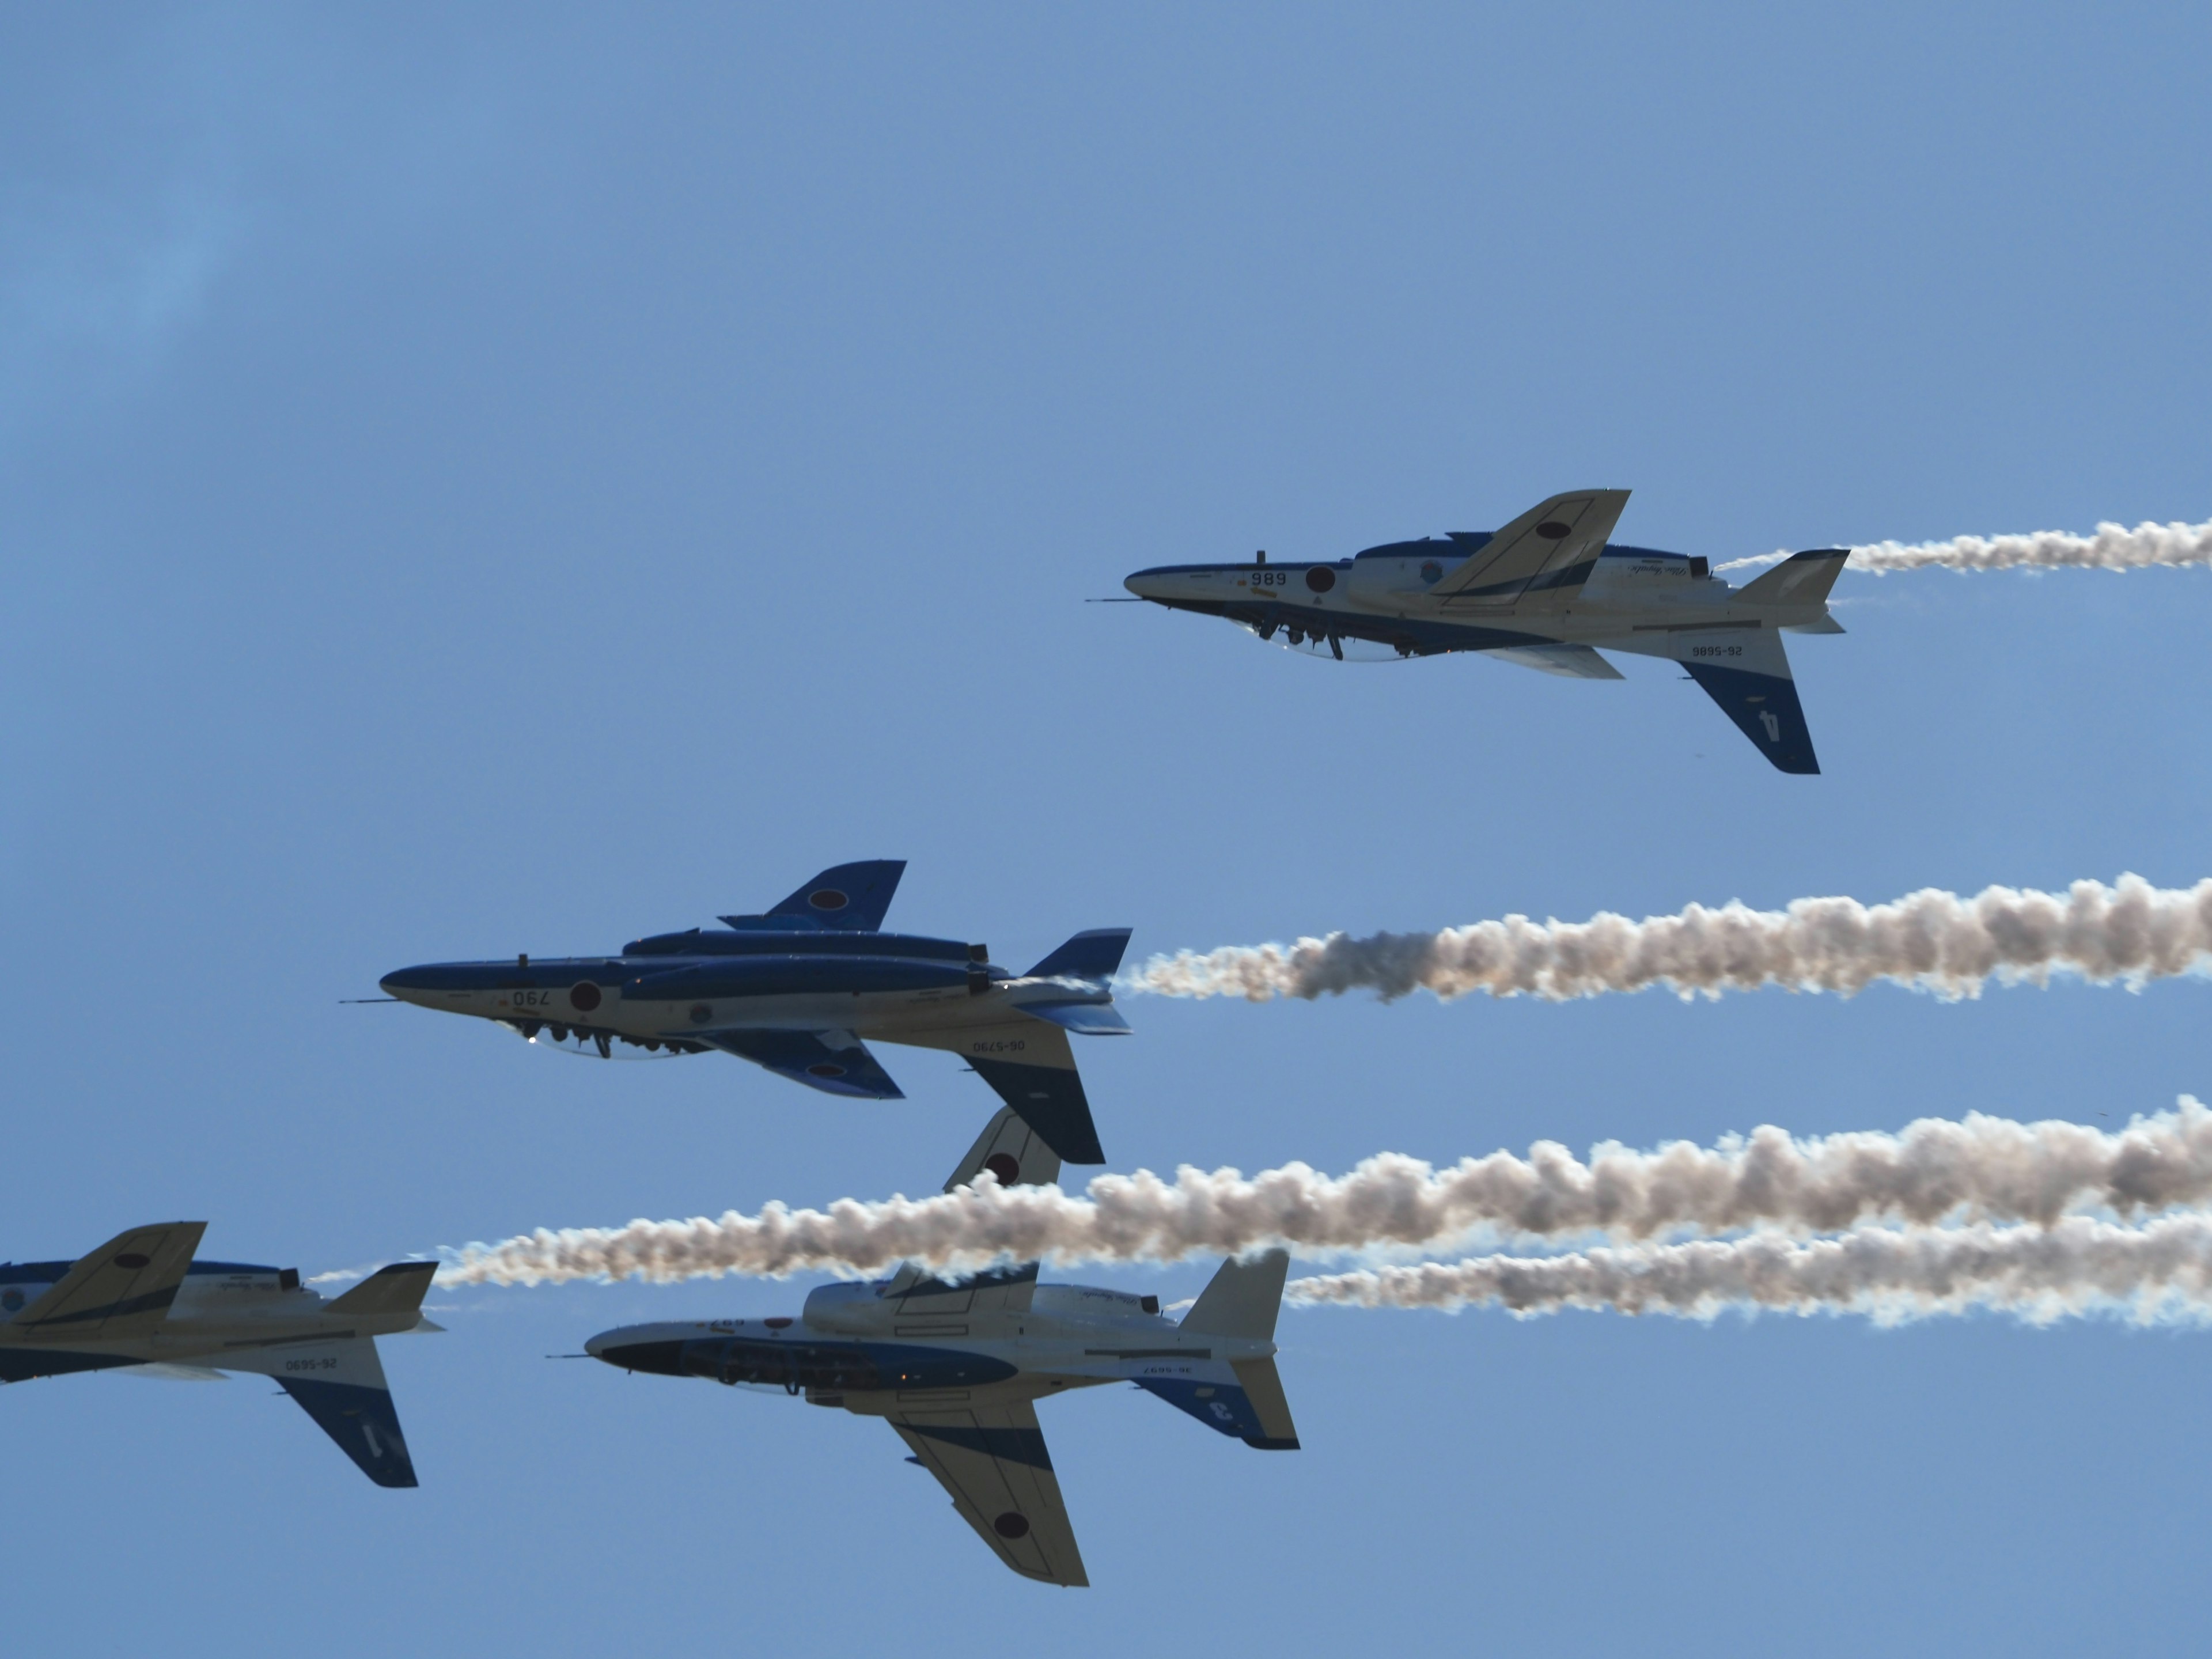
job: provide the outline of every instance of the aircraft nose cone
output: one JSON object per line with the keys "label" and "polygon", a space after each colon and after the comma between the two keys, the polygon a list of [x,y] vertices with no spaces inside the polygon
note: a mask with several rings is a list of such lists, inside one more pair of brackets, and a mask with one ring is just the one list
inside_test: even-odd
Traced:
{"label": "aircraft nose cone", "polygon": [[1148,571],[1139,571],[1125,578],[1124,586],[1131,593],[1141,599],[1155,598],[1158,589],[1158,580]]}
{"label": "aircraft nose cone", "polygon": [[394,971],[386,975],[379,981],[380,988],[384,994],[405,1001],[419,1003],[428,988],[420,969],[409,969]]}
{"label": "aircraft nose cone", "polygon": [[601,1334],[587,1340],[584,1345],[584,1351],[587,1355],[595,1358],[604,1358],[605,1347],[609,1334]]}

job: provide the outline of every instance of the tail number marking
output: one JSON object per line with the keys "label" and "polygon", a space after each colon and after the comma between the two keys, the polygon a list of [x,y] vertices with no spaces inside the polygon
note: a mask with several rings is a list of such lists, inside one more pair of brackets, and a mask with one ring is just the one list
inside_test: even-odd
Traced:
{"label": "tail number marking", "polygon": [[992,1054],[1024,1051],[1026,1048],[1026,1041],[1020,1039],[1008,1040],[981,1041],[971,1042],[970,1051],[976,1054]]}
{"label": "tail number marking", "polygon": [[1693,658],[1701,659],[1727,657],[1741,657],[1744,648],[1740,645],[1724,645],[1717,644],[1693,646],[1689,654]]}

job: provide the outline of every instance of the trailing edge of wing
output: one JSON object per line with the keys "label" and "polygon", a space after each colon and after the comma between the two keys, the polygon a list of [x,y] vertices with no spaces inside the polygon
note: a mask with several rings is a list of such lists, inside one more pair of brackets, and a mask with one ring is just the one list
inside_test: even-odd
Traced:
{"label": "trailing edge of wing", "polygon": [[922,1413],[900,1412],[888,1419],[921,1463],[945,1489],[963,1518],[1011,1570],[1030,1579],[1070,1587],[1087,1587],[1088,1580],[1033,1405],[1022,1401],[1006,1406]]}
{"label": "trailing edge of wing", "polygon": [[687,1039],[703,1042],[810,1087],[841,1096],[876,1099],[904,1098],[902,1092],[864,1044],[847,1032],[741,1028],[731,1030],[684,1033]]}

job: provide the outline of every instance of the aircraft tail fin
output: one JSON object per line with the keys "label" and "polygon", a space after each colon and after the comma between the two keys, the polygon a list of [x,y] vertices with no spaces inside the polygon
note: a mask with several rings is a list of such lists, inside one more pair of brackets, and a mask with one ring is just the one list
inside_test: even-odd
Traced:
{"label": "aircraft tail fin", "polygon": [[1103,928],[1078,933],[1030,969],[1025,977],[1071,979],[1102,984],[1111,980],[1119,967],[1133,931],[1127,928]]}
{"label": "aircraft tail fin", "polygon": [[1182,1330],[1248,1339],[1271,1340],[1274,1332],[1288,1268],[1288,1251],[1276,1248],[1245,1260],[1233,1258],[1224,1262],[1181,1322]]}
{"label": "aircraft tail fin", "polygon": [[405,1314],[417,1312],[439,1265],[433,1261],[411,1261],[390,1263],[336,1299],[325,1311],[329,1314],[344,1316]]}
{"label": "aircraft tail fin", "polygon": [[1825,602],[1849,556],[1849,549],[1822,549],[1798,552],[1752,581],[1735,598],[1742,603],[1766,605],[1808,605]]}

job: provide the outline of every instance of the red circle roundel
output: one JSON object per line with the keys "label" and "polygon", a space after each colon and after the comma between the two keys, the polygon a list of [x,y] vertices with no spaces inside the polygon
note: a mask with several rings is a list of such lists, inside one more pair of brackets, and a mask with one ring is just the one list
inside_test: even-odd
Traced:
{"label": "red circle roundel", "polygon": [[573,1007],[580,1012],[587,1012],[597,1009],[602,1002],[602,994],[599,987],[587,981],[577,983],[569,991],[568,999]]}
{"label": "red circle roundel", "polygon": [[1327,566],[1315,566],[1307,569],[1305,581],[1310,589],[1316,592],[1327,592],[1335,586],[1335,573]]}
{"label": "red circle roundel", "polygon": [[842,890],[833,888],[823,888],[809,894],[807,902],[814,908],[826,911],[842,909],[848,904],[850,897]]}
{"label": "red circle roundel", "polygon": [[1018,1539],[1027,1535],[1031,1528],[1028,1519],[1017,1511],[1006,1511],[997,1516],[993,1522],[994,1529],[1002,1537],[1011,1540]]}
{"label": "red circle roundel", "polygon": [[1019,1174],[1019,1165],[1012,1156],[1003,1152],[994,1153],[984,1161],[982,1167],[994,1175],[1002,1187],[1010,1187],[1017,1182]]}

